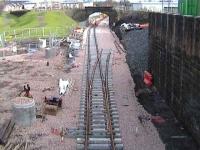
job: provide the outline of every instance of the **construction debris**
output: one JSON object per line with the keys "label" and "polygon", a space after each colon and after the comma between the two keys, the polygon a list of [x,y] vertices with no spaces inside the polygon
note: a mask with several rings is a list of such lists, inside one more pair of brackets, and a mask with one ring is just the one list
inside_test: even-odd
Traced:
{"label": "construction debris", "polygon": [[147,71],[144,71],[144,82],[147,87],[151,87],[153,83],[153,78],[151,73]]}
{"label": "construction debris", "polygon": [[64,138],[64,133],[65,135],[64,131],[63,127],[60,133],[61,138],[61,142],[63,142]]}
{"label": "construction debris", "polygon": [[9,142],[5,145],[4,150],[27,150],[29,143],[26,141],[17,141],[19,142],[15,141],[11,142],[12,141],[7,141]]}
{"label": "construction debris", "polygon": [[[51,97],[46,97],[45,95],[44,106],[44,112],[42,113],[46,114],[56,116],[58,109],[58,108],[62,108],[62,100],[61,96],[59,97],[53,97],[55,96]],[[43,117],[42,119],[44,119]]]}
{"label": "construction debris", "polygon": [[138,118],[141,124],[144,124],[145,122],[150,120],[150,117],[149,116],[141,115],[139,116],[138,117]]}
{"label": "construction debris", "polygon": [[48,99],[45,95],[45,99],[44,102],[49,105],[52,105],[57,106],[61,108],[62,106],[62,98],[60,97],[53,97],[55,96],[51,97],[48,97]]}
{"label": "construction debris", "polygon": [[[43,122],[46,120],[46,117],[44,113],[44,106],[42,107],[43,106],[39,103],[36,103],[36,118],[39,119],[39,118],[43,120],[40,121]],[[44,105],[44,104],[43,103],[43,105]]]}
{"label": "construction debris", "polygon": [[60,135],[60,130],[56,128],[51,128],[51,133],[55,135]]}
{"label": "construction debris", "polygon": [[50,91],[54,89],[54,87],[47,87],[49,88],[45,88],[41,91],[43,92]]}
{"label": "construction debris", "polygon": [[[9,139],[9,143],[0,146],[0,150],[5,148],[8,149],[22,150],[35,149],[70,149],[74,143],[65,137],[65,127],[70,128],[76,126],[78,112],[76,112],[79,101],[79,94],[81,82],[82,69],[84,62],[84,57],[85,53],[83,51],[79,51],[80,57],[77,58],[75,67],[77,68],[66,74],[64,66],[69,65],[66,60],[69,55],[67,47],[65,48],[56,50],[56,56],[48,58],[48,59],[44,57],[45,49],[36,52],[31,55],[26,55],[28,54],[18,56],[6,57],[6,61],[1,61],[0,70],[0,74],[3,80],[9,82],[7,83],[2,82],[1,86],[0,95],[1,108],[0,109],[0,126],[2,121],[9,117],[12,117],[20,113],[12,113],[14,99],[16,99],[16,94],[18,101],[14,104],[21,106],[31,103],[32,98],[28,97],[34,97],[36,111],[35,115],[35,122],[26,127],[16,124],[14,129]],[[15,117],[23,116],[19,119],[30,120],[22,115],[29,114],[28,108],[23,112],[24,108],[15,107],[17,111],[25,114]],[[57,136],[49,135],[51,127],[58,128],[59,132]],[[63,82],[67,83],[61,88],[62,84],[57,89],[58,83],[61,78]],[[81,48],[80,40],[71,45]],[[71,52],[70,57],[75,61],[75,57]],[[35,136],[35,134],[47,134],[44,136]],[[59,88],[64,90],[64,92],[60,94]],[[54,49],[52,48],[50,53],[54,53]],[[76,85],[76,89],[72,88]],[[64,109],[60,112],[60,108]],[[71,64],[69,68],[72,68]],[[62,131],[60,127],[63,127]],[[62,144],[57,144],[62,142]],[[1,125],[0,130],[1,132]]]}
{"label": "construction debris", "polygon": [[163,117],[159,116],[153,116],[152,115],[151,120],[154,124],[158,124],[159,125],[165,123],[165,119]]}
{"label": "construction debris", "polygon": [[47,103],[44,107],[44,114],[46,114],[56,116],[58,110],[58,106],[52,105],[47,105]]}
{"label": "construction debris", "polygon": [[189,138],[187,136],[181,135],[183,136],[179,135],[181,136],[171,136],[172,139],[180,139]]}
{"label": "construction debris", "polygon": [[60,95],[64,95],[66,91],[69,86],[69,81],[67,80],[62,80],[62,78],[60,78],[59,81],[59,91]]}
{"label": "construction debris", "polygon": [[[24,84],[24,88],[18,95],[18,96],[22,96],[30,98],[34,98],[33,97],[30,93],[30,88],[29,84],[25,85]],[[25,93],[24,94],[24,95],[21,94]]]}

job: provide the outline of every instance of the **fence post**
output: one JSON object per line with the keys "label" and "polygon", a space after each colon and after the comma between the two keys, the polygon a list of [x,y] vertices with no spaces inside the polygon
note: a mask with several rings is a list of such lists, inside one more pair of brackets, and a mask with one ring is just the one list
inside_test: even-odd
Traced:
{"label": "fence post", "polygon": [[23,28],[22,31],[22,38],[24,38]]}
{"label": "fence post", "polygon": [[56,26],[56,34],[58,34],[58,28]]}
{"label": "fence post", "polygon": [[3,35],[5,42],[6,40],[6,33],[4,31]]}
{"label": "fence post", "polygon": [[56,37],[60,36],[64,35],[64,37],[71,28],[67,27],[62,27],[64,28],[58,27],[51,27],[47,28],[45,27],[42,27],[38,28],[33,28],[15,29],[6,31],[5,30],[2,34],[6,42],[7,38],[9,38],[12,34],[12,39],[22,39],[26,38],[35,37],[33,36],[39,37],[52,36],[53,33],[55,38]]}
{"label": "fence post", "polygon": [[43,29],[43,36],[44,38],[45,31],[44,26]]}
{"label": "fence post", "polygon": [[38,35],[38,32],[36,27],[35,30],[36,35]]}
{"label": "fence post", "polygon": [[29,29],[29,38],[30,36],[30,27]]}
{"label": "fence post", "polygon": [[14,34],[16,40],[16,30],[14,28]]}

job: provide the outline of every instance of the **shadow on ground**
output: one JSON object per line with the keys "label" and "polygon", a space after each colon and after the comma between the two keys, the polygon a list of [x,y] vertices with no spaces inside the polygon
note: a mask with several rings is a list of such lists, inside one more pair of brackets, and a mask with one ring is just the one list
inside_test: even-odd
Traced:
{"label": "shadow on ground", "polygon": [[[154,92],[140,94],[138,97],[139,102],[142,104],[146,111],[152,115],[153,116],[158,116],[162,117],[165,121],[164,123],[154,123],[154,125],[157,129],[159,133],[159,135],[161,139],[165,145],[165,149],[168,150],[198,150],[198,146],[192,137],[177,119],[172,111],[165,102],[160,96],[158,92],[154,91]],[[132,72],[132,76],[133,76],[135,82],[138,83],[140,79]]]}

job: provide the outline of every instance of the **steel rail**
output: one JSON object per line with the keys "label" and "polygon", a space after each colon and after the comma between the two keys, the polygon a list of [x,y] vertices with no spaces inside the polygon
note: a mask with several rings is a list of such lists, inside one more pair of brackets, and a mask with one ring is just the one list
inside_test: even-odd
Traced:
{"label": "steel rail", "polygon": [[91,63],[90,54],[90,31],[91,27],[90,29],[89,27],[88,31],[87,35],[88,33],[87,39],[88,37],[88,44],[87,42],[88,46],[87,48],[88,50],[87,67],[87,75],[86,79],[87,77],[86,81],[87,79],[86,86],[86,94],[85,92],[86,98],[86,117],[85,122],[86,126],[85,133],[85,141],[84,145],[85,145],[84,149],[87,150],[88,148],[88,142],[90,131],[90,110],[89,112],[90,108],[90,100],[91,102],[90,95],[90,80],[89,76],[90,72],[90,61]]}
{"label": "steel rail", "polygon": [[[110,98],[109,81],[109,68],[111,53],[110,51],[106,58],[105,67],[103,67],[102,62],[102,57],[103,49],[99,50],[98,41],[97,43],[96,27],[93,27],[94,39],[96,54],[96,60],[92,59],[91,46],[91,28],[88,29],[87,42],[87,50],[88,50],[86,62],[87,67],[86,78],[85,100],[84,108],[85,114],[84,112],[85,116],[84,122],[85,128],[84,134],[85,132],[84,138],[85,136],[84,145],[84,150],[87,150],[91,148],[90,146],[90,142],[92,127],[92,103],[93,86],[95,80],[96,70],[99,69],[100,79],[103,96],[103,105],[105,118],[105,122],[106,124],[105,129],[109,138],[110,138],[110,149],[115,150],[116,150],[115,139],[115,134],[112,123],[112,114],[111,110],[112,110],[110,102],[111,102]],[[94,61],[94,65],[90,63]]]}
{"label": "steel rail", "polygon": [[111,119],[112,117],[110,113],[110,107],[109,103],[110,99],[110,95],[108,83],[108,77],[109,67],[110,57],[111,53],[109,53],[107,57],[106,64],[105,75],[104,82],[105,92],[106,90],[105,96],[106,106],[108,121],[108,129],[110,133],[111,144],[112,150],[115,150],[115,148],[114,135],[112,125],[112,121]]}
{"label": "steel rail", "polygon": [[98,52],[97,59],[93,67],[92,72],[90,77],[90,73],[91,66],[90,61],[91,63],[90,54],[90,29],[92,28],[89,28],[88,37],[88,58],[87,67],[88,67],[87,71],[87,75],[86,90],[86,118],[85,122],[86,126],[85,137],[85,145],[84,149],[87,150],[88,148],[88,141],[90,133],[90,118],[91,120],[90,115],[90,109],[92,96],[93,82],[96,69],[101,57],[102,51],[100,52]]}
{"label": "steel rail", "polygon": [[[111,53],[109,53],[106,60],[106,66],[105,73],[103,76],[102,66],[101,59],[99,62],[99,67],[100,75],[102,83],[102,87],[103,97],[104,101],[103,101],[106,108],[106,113],[107,123],[108,121],[107,126],[107,130],[109,131],[110,135],[111,144],[112,150],[115,150],[114,135],[112,127],[112,118],[110,113],[109,100],[109,96],[108,79],[108,73],[110,57]],[[95,42],[97,53],[98,55],[99,50],[97,42],[96,33],[96,28],[94,28],[94,32]],[[101,51],[102,53],[102,50]]]}

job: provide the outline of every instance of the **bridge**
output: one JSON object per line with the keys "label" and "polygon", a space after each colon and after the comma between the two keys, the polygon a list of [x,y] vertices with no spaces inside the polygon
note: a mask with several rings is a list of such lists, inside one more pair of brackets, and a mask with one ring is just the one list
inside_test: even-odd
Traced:
{"label": "bridge", "polygon": [[117,13],[115,9],[112,8],[114,7],[107,7],[103,6],[105,7],[85,7],[85,11],[84,9],[85,13],[86,16],[85,17],[87,18],[92,14],[96,12],[100,12],[105,14],[109,16],[109,24],[112,25],[114,21],[115,22],[117,19]]}

